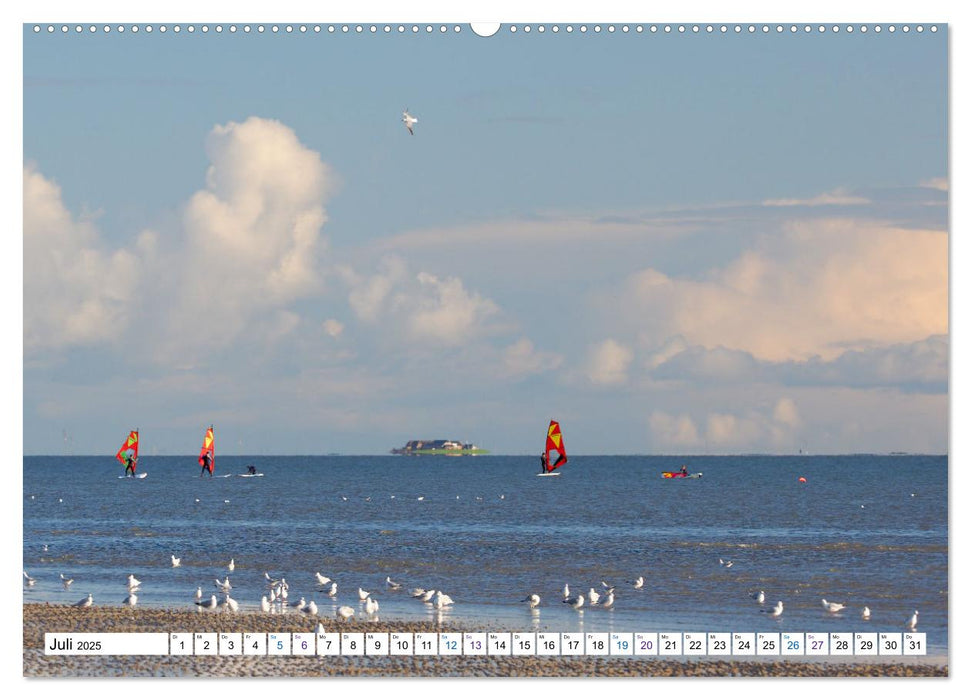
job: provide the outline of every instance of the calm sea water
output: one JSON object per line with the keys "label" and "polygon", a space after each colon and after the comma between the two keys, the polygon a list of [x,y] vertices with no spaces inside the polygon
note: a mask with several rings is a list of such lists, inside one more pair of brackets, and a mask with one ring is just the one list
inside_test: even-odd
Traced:
{"label": "calm sea water", "polygon": [[[74,603],[91,591],[96,605],[121,606],[130,572],[143,582],[138,605],[192,609],[196,587],[214,593],[214,580],[230,576],[233,597],[245,608],[258,609],[267,572],[290,583],[290,599],[316,600],[321,616],[332,616],[337,604],[359,606],[357,588],[373,592],[384,619],[444,619],[471,623],[483,631],[518,630],[555,631],[838,632],[901,631],[913,610],[920,610],[918,631],[926,632],[930,654],[948,653],[948,467],[947,456],[838,456],[572,457],[559,478],[536,478],[537,457],[219,457],[214,478],[200,478],[195,457],[142,457],[143,480],[118,479],[123,470],[111,457],[24,457],[24,567],[38,582],[24,589],[25,602]],[[563,585],[583,594],[603,581],[616,586],[614,610],[585,607],[582,614],[561,603]],[[445,590],[456,603],[443,613],[384,586],[386,575],[406,586]],[[339,585],[336,601],[317,591],[314,572],[332,577]],[[677,469],[683,461],[702,479],[661,480],[660,471]],[[822,611],[821,598],[846,603],[846,611],[835,616]],[[784,600],[784,616],[773,620],[759,610]],[[532,612],[520,601],[530,592],[542,596],[542,606]],[[239,478],[252,463],[264,477]],[[759,606],[749,594],[764,589],[767,605]],[[76,580],[68,591],[60,584],[60,573]],[[646,579],[642,591],[628,583],[640,575]],[[864,604],[873,612],[868,623],[859,618]],[[171,568],[172,554],[182,558],[181,568]]]}

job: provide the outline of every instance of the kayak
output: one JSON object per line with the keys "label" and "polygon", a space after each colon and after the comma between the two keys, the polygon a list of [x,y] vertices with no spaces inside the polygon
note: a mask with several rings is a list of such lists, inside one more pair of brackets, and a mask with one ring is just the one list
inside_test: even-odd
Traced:
{"label": "kayak", "polygon": [[675,478],[702,478],[702,472],[685,474],[680,472],[662,472],[661,476],[666,479]]}

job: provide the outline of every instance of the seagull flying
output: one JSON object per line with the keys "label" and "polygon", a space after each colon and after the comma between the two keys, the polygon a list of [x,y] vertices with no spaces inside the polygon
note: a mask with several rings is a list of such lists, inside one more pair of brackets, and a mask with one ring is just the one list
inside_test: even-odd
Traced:
{"label": "seagull flying", "polygon": [[435,597],[434,605],[437,609],[441,609],[444,607],[449,606],[454,604],[454,601],[446,594],[438,590]]}
{"label": "seagull flying", "polygon": [[61,572],[60,577],[61,579],[64,587],[67,588],[72,584],[73,584],[73,578],[66,578]]}
{"label": "seagull flying", "polygon": [[365,611],[368,615],[372,615],[379,610],[379,605],[377,601],[372,599],[373,598],[368,597],[365,602]]}
{"label": "seagull flying", "polygon": [[172,565],[173,568],[180,567],[181,565],[181,558],[178,558],[174,556],[176,555],[171,555],[171,559]]}
{"label": "seagull flying", "polygon": [[407,109],[403,112],[402,119],[403,123],[411,135],[414,135],[413,125],[417,123],[418,119],[410,114]]}
{"label": "seagull flying", "polygon": [[28,586],[32,586],[36,583],[36,579],[32,578],[24,569],[23,574],[25,582]]}
{"label": "seagull flying", "polygon": [[131,573],[128,578],[128,587],[129,591],[136,589],[141,585],[141,581],[137,580]]}
{"label": "seagull flying", "polygon": [[634,580],[632,584],[635,589],[642,589],[644,584],[644,576],[640,576]]}

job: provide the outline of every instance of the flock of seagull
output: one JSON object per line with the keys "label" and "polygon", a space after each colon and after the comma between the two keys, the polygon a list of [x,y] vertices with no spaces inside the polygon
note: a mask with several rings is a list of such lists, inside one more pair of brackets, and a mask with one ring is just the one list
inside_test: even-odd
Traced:
{"label": "flock of seagull", "polygon": [[[320,616],[316,601],[301,597],[297,600],[290,600],[288,583],[284,577],[276,578],[264,571],[265,591],[260,600],[260,610],[265,613],[297,612],[314,617]],[[215,578],[214,587],[222,596],[221,602],[215,591],[206,599],[201,585],[196,589],[194,602],[198,610],[236,612],[240,609],[238,602],[231,597],[232,586],[228,573],[235,571],[235,560],[231,559],[226,566],[227,574],[223,581]],[[568,582],[563,588],[561,602],[582,613],[585,604],[607,610],[614,608],[616,587],[601,580],[601,590],[590,587],[585,596],[582,592],[572,596]],[[455,605],[453,599],[441,590],[416,587],[407,591],[411,597],[439,611]],[[364,613],[372,620],[381,607],[372,593],[359,587],[357,591],[358,600]],[[327,576],[315,571],[316,592],[322,593],[336,603],[338,583]],[[127,578],[127,595],[121,604],[135,608],[142,582],[130,573]],[[826,613],[834,615],[842,613],[847,607],[845,603],[831,602],[822,597],[821,606]],[[336,606],[336,616],[345,622],[357,613],[354,607],[347,605]],[[773,618],[782,617],[785,604],[780,600],[772,607],[759,610]],[[538,609],[542,600],[540,594],[532,593],[522,600],[530,610]],[[404,586],[387,576],[384,581],[388,591],[402,591]],[[93,597],[91,593],[72,605],[84,609],[94,605]],[[917,628],[919,612],[915,610],[904,626],[911,631]],[[627,583],[635,590],[642,590],[646,581],[642,575]],[[763,605],[766,599],[764,590],[760,590],[750,594],[757,604]],[[65,589],[69,589],[75,580],[60,573],[60,579]],[[865,605],[860,612],[861,620],[870,620],[871,609]],[[25,585],[34,586],[37,580],[23,570]],[[171,567],[181,567],[181,559],[172,554]],[[734,564],[730,561],[719,558],[719,566],[729,568]]]}

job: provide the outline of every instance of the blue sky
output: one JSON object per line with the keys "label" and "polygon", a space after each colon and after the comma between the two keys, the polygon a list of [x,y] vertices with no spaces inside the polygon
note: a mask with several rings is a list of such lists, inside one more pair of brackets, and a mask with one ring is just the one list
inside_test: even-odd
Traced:
{"label": "blue sky", "polygon": [[[504,454],[537,452],[549,418],[561,420],[568,448],[578,453],[947,451],[949,358],[948,259],[947,29],[904,32],[727,32],[616,32],[516,31],[483,39],[468,31],[330,33],[231,33],[221,33],[24,32],[24,431],[25,453],[109,453],[137,426],[149,454],[191,454],[212,422],[222,453],[382,453],[410,438],[456,437]],[[405,106],[420,119],[412,137],[399,121]]]}

